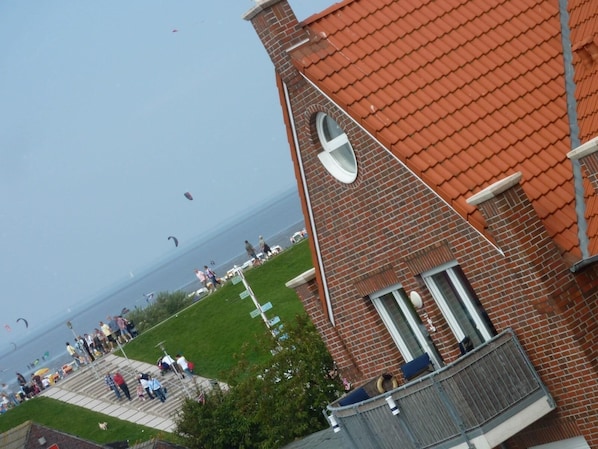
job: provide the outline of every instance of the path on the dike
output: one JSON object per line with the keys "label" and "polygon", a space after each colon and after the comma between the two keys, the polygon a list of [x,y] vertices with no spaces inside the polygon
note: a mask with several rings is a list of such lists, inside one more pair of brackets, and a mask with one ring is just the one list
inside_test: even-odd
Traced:
{"label": "path on the dike", "polygon": [[[91,365],[86,365],[66,376],[39,394],[116,418],[167,432],[173,432],[175,428],[175,417],[186,397],[197,398],[199,391],[207,391],[215,387],[228,388],[225,384],[198,376],[185,375],[185,379],[179,379],[171,372],[162,375],[156,365],[107,354],[98,359]],[[140,371],[158,378],[168,391],[167,399],[163,404],[159,399],[149,400],[141,401],[136,395],[137,375]],[[105,373],[118,371],[123,375],[131,392],[131,402],[121,393],[122,399],[118,400],[113,391],[108,389],[104,379]]]}
{"label": "path on the dike", "polygon": [[[216,386],[226,389],[228,385],[198,376],[187,376],[181,381],[172,373],[161,375],[157,366],[111,354],[107,354],[94,362],[93,369],[91,365],[86,365],[62,379],[49,388],[40,393],[41,395],[82,407],[113,417],[167,432],[173,432],[176,426],[174,418],[186,397],[197,398],[197,391],[208,391]],[[325,429],[287,445],[282,449],[342,449],[341,440],[331,429]],[[135,392],[137,383],[136,377],[139,372],[147,373],[158,378],[168,391],[166,402],[162,403],[157,399],[140,401]],[[113,392],[108,390],[103,377],[108,372],[119,371],[124,376],[131,391],[132,400],[123,399],[117,400]]]}

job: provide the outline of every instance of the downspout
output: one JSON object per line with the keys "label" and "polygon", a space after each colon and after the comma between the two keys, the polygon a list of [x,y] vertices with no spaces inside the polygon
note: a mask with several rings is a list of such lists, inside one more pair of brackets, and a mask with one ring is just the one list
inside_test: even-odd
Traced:
{"label": "downspout", "polygon": [[[577,110],[577,104],[575,96],[574,68],[572,62],[573,59],[569,25],[568,0],[559,0],[559,10],[563,56],[567,110],[569,121],[571,145],[571,149],[577,148],[580,144]],[[579,245],[582,257],[582,261],[590,257],[589,250],[589,240],[587,234],[587,223],[585,215],[586,207],[584,199],[584,193],[582,172],[579,160],[572,160],[572,164],[574,180],[575,208],[577,219]],[[575,266],[570,269],[576,271]]]}
{"label": "downspout", "polygon": [[[289,118],[289,123],[292,129],[292,135],[297,162],[299,165],[299,170],[302,181],[309,216],[310,226],[313,235],[311,236],[316,252],[319,267],[323,267],[323,262],[321,258],[321,253],[317,236],[317,232],[314,221],[311,207],[311,203],[308,190],[305,186],[307,186],[301,156],[299,150],[299,144],[297,134],[293,117],[294,117],[290,100],[287,86],[285,82],[280,79],[284,92],[284,98],[285,104]],[[320,274],[323,285],[323,292],[325,299],[328,318],[333,326],[335,326],[335,322],[329,293],[327,287],[326,275],[323,269],[320,269]]]}

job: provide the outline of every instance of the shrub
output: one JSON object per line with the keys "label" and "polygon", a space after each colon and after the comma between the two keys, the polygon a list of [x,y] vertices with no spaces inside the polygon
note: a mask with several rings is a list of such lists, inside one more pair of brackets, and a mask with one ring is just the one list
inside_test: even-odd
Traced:
{"label": "shrub", "polygon": [[243,354],[231,376],[233,380],[227,393],[217,390],[203,393],[205,401],[187,400],[178,416],[176,432],[189,449],[275,449],[316,430],[325,428],[328,424],[322,413],[326,405],[338,397],[342,391],[342,384],[329,376],[334,363],[315,328],[306,316],[300,315],[290,326],[285,327],[286,339],[276,342],[269,332],[255,343],[271,348],[273,355],[266,364],[251,364]]}
{"label": "shrub", "polygon": [[185,292],[181,291],[176,291],[171,293],[167,292],[161,292],[155,297],[154,301],[144,308],[136,307],[127,314],[127,319],[134,322],[138,332],[142,332],[162,322],[191,304],[194,298],[189,298]]}

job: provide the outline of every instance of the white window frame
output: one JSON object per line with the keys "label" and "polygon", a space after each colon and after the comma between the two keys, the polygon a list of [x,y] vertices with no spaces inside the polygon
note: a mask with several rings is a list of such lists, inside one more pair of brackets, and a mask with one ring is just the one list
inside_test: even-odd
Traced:
{"label": "white window frame", "polygon": [[[329,115],[319,111],[316,116],[316,128],[319,139],[323,149],[318,155],[319,160],[330,174],[338,180],[347,184],[352,183],[357,178],[357,163],[354,151],[349,141],[348,137],[344,132],[331,140],[327,140],[324,130],[324,123],[327,118],[335,122],[340,130],[340,125]],[[349,171],[339,163],[333,153],[346,145],[350,151],[351,161],[351,165],[355,168]]]}
{"label": "white window frame", "polygon": [[437,356],[436,349],[432,347],[431,343],[422,332],[422,324],[415,321],[411,311],[404,301],[409,301],[405,292],[405,297],[401,296],[400,291],[405,291],[400,284],[381,290],[369,295],[373,304],[405,361],[406,362],[412,361],[418,356],[411,353],[393,322],[388,312],[381,302],[381,297],[391,293],[406,319],[408,324],[422,349],[428,353],[433,364],[437,369],[442,366],[442,362]]}
{"label": "white window frame", "polygon": [[422,274],[422,278],[433,297],[458,342],[462,341],[466,335],[458,321],[454,315],[439,289],[431,277],[442,272],[447,272],[449,278],[456,290],[465,307],[472,318],[475,326],[485,342],[490,340],[493,336],[491,331],[480,314],[476,303],[462,283],[460,278],[454,268],[459,265],[454,261],[442,265]]}

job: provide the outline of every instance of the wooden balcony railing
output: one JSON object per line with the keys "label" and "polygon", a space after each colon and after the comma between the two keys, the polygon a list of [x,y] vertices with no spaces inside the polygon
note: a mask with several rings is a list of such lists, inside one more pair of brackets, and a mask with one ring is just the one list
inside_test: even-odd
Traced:
{"label": "wooden balcony railing", "polygon": [[[509,329],[449,365],[424,377],[419,378],[387,393],[351,405],[339,406],[338,400],[327,407],[344,447],[353,449],[470,448],[490,448],[495,447],[555,408],[555,403],[530,362],[513,331]],[[390,409],[396,404],[395,415]]]}

